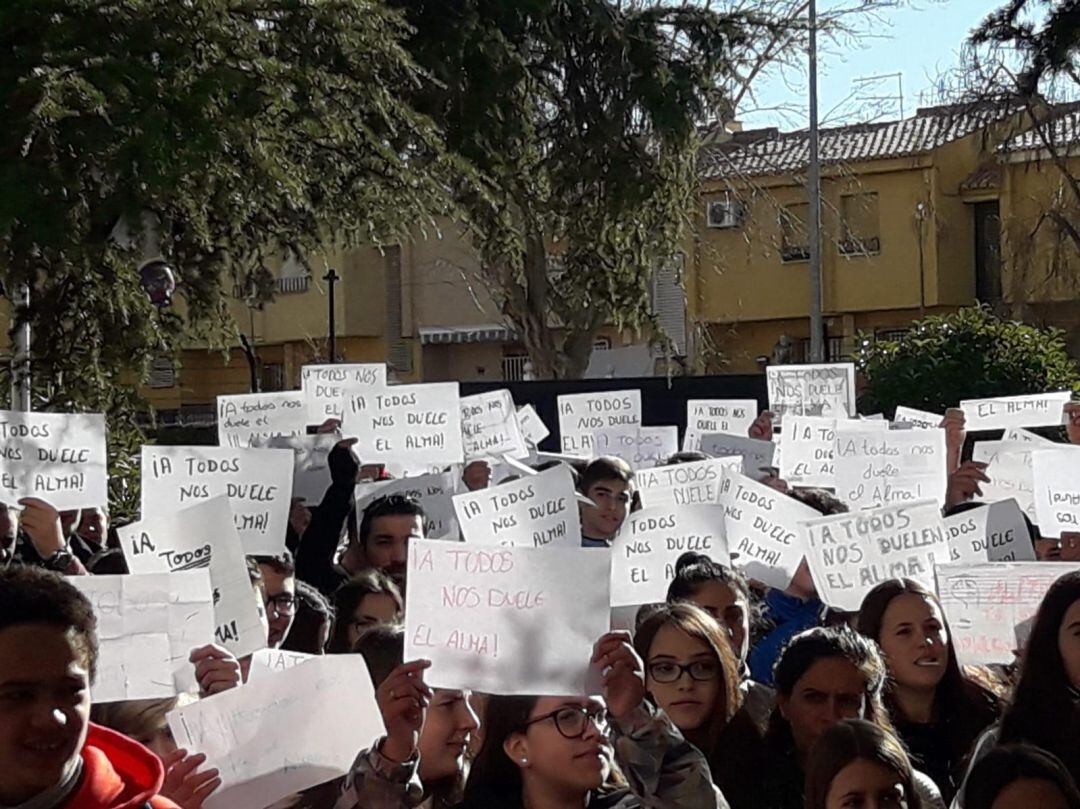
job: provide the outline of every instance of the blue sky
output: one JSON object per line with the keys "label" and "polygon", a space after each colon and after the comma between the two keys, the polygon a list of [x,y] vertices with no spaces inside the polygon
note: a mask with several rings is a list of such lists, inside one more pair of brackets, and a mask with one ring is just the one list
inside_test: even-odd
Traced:
{"label": "blue sky", "polygon": [[[819,56],[819,82],[820,106],[823,124],[852,123],[869,119],[882,120],[899,117],[899,86],[895,78],[857,85],[858,78],[881,74],[902,73],[903,114],[911,116],[917,107],[935,103],[930,97],[934,77],[957,66],[961,46],[971,30],[991,11],[1003,4],[1004,0],[919,0],[913,5],[881,13],[880,18],[870,23],[876,35],[863,40],[862,45],[828,45],[829,50]],[[805,128],[806,90],[805,76],[789,73],[785,76],[767,75],[755,86],[759,111],[740,114],[740,119],[746,127],[777,126],[786,129]],[[836,0],[819,0],[819,7],[826,9],[837,6]],[[830,121],[824,121],[826,113],[841,105]],[[765,109],[778,106],[799,108],[782,111]],[[851,0],[839,0],[846,6],[852,5]]]}

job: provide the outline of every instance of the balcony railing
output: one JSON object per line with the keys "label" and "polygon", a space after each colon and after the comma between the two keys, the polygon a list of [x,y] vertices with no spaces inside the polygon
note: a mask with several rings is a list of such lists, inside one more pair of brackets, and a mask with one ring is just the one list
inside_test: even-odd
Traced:
{"label": "balcony railing", "polygon": [[297,294],[307,292],[310,286],[311,278],[309,275],[294,277],[284,277],[276,279],[276,290],[278,294]]}

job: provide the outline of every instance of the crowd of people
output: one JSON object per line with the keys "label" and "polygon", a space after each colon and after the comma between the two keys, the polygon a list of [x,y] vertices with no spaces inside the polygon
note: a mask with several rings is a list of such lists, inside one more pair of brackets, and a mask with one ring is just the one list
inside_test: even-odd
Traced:
{"label": "crowd of people", "polygon": [[[409,542],[424,537],[424,508],[404,495],[380,497],[355,514],[355,487],[370,474],[347,439],[329,453],[331,483],[319,505],[292,504],[285,556],[248,557],[249,576],[265,612],[267,647],[309,654],[361,654],[372,679],[386,735],[357,754],[348,775],[285,798],[277,806],[348,809],[521,807],[525,809],[698,809],[859,809],[959,807],[966,809],[1080,809],[1080,573],[1069,566],[1048,590],[1014,664],[990,668],[962,666],[938,595],[917,580],[897,579],[876,585],[855,614],[830,610],[820,601],[805,560],[787,589],[768,588],[704,554],[689,552],[678,559],[665,603],[640,606],[629,629],[597,637],[589,665],[596,672],[599,694],[511,696],[435,688],[426,683],[429,660],[406,660],[403,627]],[[0,809],[198,809],[223,783],[213,763],[197,750],[177,749],[165,718],[176,707],[245,686],[249,662],[210,642],[190,652],[199,691],[164,699],[90,704],[98,646],[91,602],[64,577],[127,572],[105,508],[60,513],[39,499],[0,509]],[[581,547],[608,549],[637,503],[632,467],[618,458],[602,457],[571,465],[580,496]],[[985,464],[962,460],[963,413],[951,410],[943,423],[950,452],[946,512],[969,508],[989,476]],[[767,483],[824,515],[847,511],[828,491],[791,488],[772,471]],[[1067,538],[1045,538],[1028,525],[1038,560],[1077,560]],[[462,490],[492,486],[491,466],[480,460],[463,469]],[[750,428],[750,437],[773,439],[773,415],[766,411]],[[1080,443],[1080,407],[1068,405],[1068,436]],[[699,453],[678,453],[669,464],[705,459]]]}

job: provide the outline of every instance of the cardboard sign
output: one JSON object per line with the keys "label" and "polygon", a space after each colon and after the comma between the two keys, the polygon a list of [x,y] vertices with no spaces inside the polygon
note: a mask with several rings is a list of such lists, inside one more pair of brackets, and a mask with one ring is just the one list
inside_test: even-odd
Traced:
{"label": "cardboard sign", "polygon": [[720,505],[720,484],[724,469],[742,470],[742,459],[738,456],[657,467],[636,472],[634,482],[644,508],[701,505]]}
{"label": "cardboard sign", "polygon": [[1040,450],[1032,452],[1032,466],[1037,522],[1044,537],[1059,537],[1062,532],[1080,532],[1080,460],[1080,452],[1075,446],[1061,449]]}
{"label": "cardboard sign", "polygon": [[316,506],[321,502],[332,482],[328,461],[329,454],[341,439],[341,435],[335,432],[300,436],[274,436],[266,438],[256,438],[253,446],[260,448],[287,449],[294,453],[294,462],[292,498],[301,498],[310,506]]}
{"label": "cardboard sign", "polygon": [[947,534],[937,503],[930,499],[910,504],[887,506],[864,511],[821,517],[804,522],[808,542],[806,556],[820,599],[829,606],[851,612],[858,611],[866,594],[882,581],[895,578],[912,578],[932,588],[934,584],[934,560],[946,561],[949,557]]}
{"label": "cardboard sign", "polygon": [[275,449],[236,449],[195,446],[144,446],[141,453],[141,514],[146,518],[160,514],[174,512],[221,495],[228,497],[246,555],[283,555],[285,547],[294,461],[293,452]]}
{"label": "cardboard sign", "polygon": [[430,539],[458,539],[459,530],[451,498],[456,488],[458,472],[452,471],[385,481],[357,484],[356,489],[356,510],[359,517],[370,503],[381,497],[400,494],[418,502],[424,511],[424,536]]}
{"label": "cardboard sign", "polygon": [[[359,655],[320,655],[298,666],[183,707],[166,716],[177,745],[207,755],[207,766],[218,769],[223,784],[203,802],[204,809],[234,809],[238,807],[269,807],[287,796],[347,774],[359,750],[386,733],[364,659]],[[288,742],[272,729],[287,729]]]}
{"label": "cardboard sign", "polygon": [[1037,522],[1032,465],[1032,445],[1020,442],[982,441],[974,443],[972,460],[989,464],[985,472],[990,482],[980,484],[983,494],[978,500],[989,502],[1013,498],[1033,522]]}
{"label": "cardboard sign", "polygon": [[817,511],[787,495],[737,473],[726,472],[723,479],[721,500],[724,507],[724,522],[728,548],[733,565],[743,570],[747,577],[781,589],[788,587],[805,554],[806,539],[800,522],[820,516]]}
{"label": "cardboard sign", "polygon": [[562,452],[594,454],[594,432],[629,426],[640,426],[642,421],[641,390],[616,391],[561,395],[557,397]]}
{"label": "cardboard sign", "polygon": [[712,457],[725,457],[738,456],[742,457],[743,473],[749,477],[759,480],[767,474],[767,470],[775,465],[774,456],[777,450],[777,445],[770,441],[721,433],[713,434],[703,435],[700,444],[700,451]]}
{"label": "cardboard sign", "polygon": [[665,602],[669,584],[675,577],[675,563],[684,552],[693,551],[704,554],[721,564],[731,564],[724,534],[723,508],[711,505],[643,509],[630,514],[614,539],[611,551],[611,607]]}
{"label": "cardboard sign", "polygon": [[106,435],[105,418],[99,414],[67,414],[0,411],[0,501],[13,506],[21,498],[37,497],[59,510],[104,507],[108,505]]}
{"label": "cardboard sign", "polygon": [[387,373],[385,363],[369,364],[304,365],[301,369],[301,385],[306,404],[308,425],[321,425],[329,419],[341,420],[343,416],[343,400],[348,395],[375,391],[387,387]]}
{"label": "cardboard sign", "polygon": [[498,390],[461,398],[460,403],[465,461],[501,457],[506,454],[514,458],[526,458],[529,453],[525,438],[520,427],[512,396],[508,390]]}
{"label": "cardboard sign", "polygon": [[669,457],[678,451],[678,431],[676,426],[630,426],[598,431],[594,433],[593,451],[596,456],[614,456],[626,461],[634,470],[652,468],[666,462]]}
{"label": "cardboard sign", "polygon": [[683,443],[683,451],[700,451],[700,442],[703,435],[710,433],[723,433],[746,436],[758,413],[758,402],[753,399],[729,400],[709,399],[687,400],[687,425]]}
{"label": "cardboard sign", "polygon": [[584,695],[587,691],[587,673],[593,645],[608,629],[611,554],[593,549],[550,547],[541,548],[493,547],[417,540],[409,547],[405,660],[423,658],[433,661],[425,682],[434,687],[475,690],[496,694]]}
{"label": "cardboard sign", "polygon": [[1022,512],[1015,499],[1008,499],[945,517],[944,522],[949,535],[950,563],[965,563],[1035,561],[1035,553]]}
{"label": "cardboard sign", "polygon": [[281,392],[222,396],[217,396],[217,421],[219,445],[236,448],[253,446],[253,439],[274,436],[302,436],[306,434],[307,416],[306,402],[302,391]]}
{"label": "cardboard sign", "polygon": [[299,652],[294,652],[277,649],[264,648],[257,651],[252,654],[246,683],[256,682],[265,678],[288,670],[315,657],[315,655]]}
{"label": "cardboard sign", "polygon": [[819,416],[838,418],[854,418],[856,414],[854,363],[837,363],[837,364],[770,366],[766,367],[769,409],[782,419],[790,415]]}
{"label": "cardboard sign", "polygon": [[156,514],[147,519],[116,529],[130,570],[132,574],[169,573],[204,568],[208,569],[213,593],[215,621],[214,641],[240,658],[266,646],[267,630],[259,599],[254,595],[247,570],[245,557],[227,496],[220,496],[171,514]]}
{"label": "cardboard sign", "polygon": [[941,429],[912,429],[869,434],[859,429],[852,430],[847,422],[839,422],[836,433],[835,475],[836,495],[854,509],[932,498],[940,506],[944,504],[947,483],[945,431]]}
{"label": "cardboard sign", "polygon": [[84,593],[92,604],[96,619],[99,653],[95,683],[91,690],[93,702],[100,703],[136,699],[159,699],[198,689],[189,655],[192,650],[213,642],[214,632],[213,596],[208,569],[174,573],[74,576],[65,579]]}
{"label": "cardboard sign", "polygon": [[1015,427],[1037,427],[1064,424],[1063,406],[1071,400],[1070,390],[1051,393],[960,401],[960,407],[965,413],[965,428],[969,431],[1000,429]]}
{"label": "cardboard sign", "polygon": [[937,567],[937,591],[950,627],[958,661],[962,665],[1008,664],[1014,662],[1014,651],[1017,647],[1017,628],[1032,619],[1051,585],[1064,574],[1080,569],[1080,563],[1059,562],[1042,562],[962,564],[944,564]]}
{"label": "cardboard sign", "polygon": [[557,466],[543,472],[489,488],[453,497],[453,504],[465,543],[525,547],[543,547],[552,546],[581,547],[580,519],[573,478],[567,466]]}
{"label": "cardboard sign", "polygon": [[902,406],[897,406],[895,413],[894,422],[909,424],[916,428],[925,429],[940,428],[945,416],[929,412]]}
{"label": "cardboard sign", "polygon": [[464,456],[459,389],[458,382],[395,386],[347,396],[343,416],[343,432],[346,436],[359,438],[356,450],[366,463],[380,463],[394,461],[406,461],[414,465],[439,465],[460,464]]}
{"label": "cardboard sign", "polygon": [[532,404],[527,404],[520,407],[517,411],[519,426],[527,443],[533,447],[537,446],[550,435],[550,431],[539,416]]}

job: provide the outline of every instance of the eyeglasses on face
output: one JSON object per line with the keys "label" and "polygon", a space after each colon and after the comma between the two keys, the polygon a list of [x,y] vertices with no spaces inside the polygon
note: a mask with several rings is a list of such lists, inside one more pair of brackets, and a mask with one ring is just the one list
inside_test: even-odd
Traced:
{"label": "eyeglasses on face", "polygon": [[718,679],[721,669],[715,660],[696,660],[686,665],[664,660],[648,663],[648,675],[656,682],[665,684],[677,682],[684,673],[688,673],[692,680],[702,682]]}
{"label": "eyeglasses on face", "polygon": [[294,594],[288,592],[266,597],[266,608],[268,612],[272,611],[279,615],[290,615],[294,613],[297,601]]}
{"label": "eyeglasses on face", "polygon": [[572,707],[566,706],[550,713],[532,719],[525,723],[525,727],[549,720],[553,721],[557,730],[563,737],[571,740],[580,738],[584,736],[590,723],[594,725],[601,734],[606,734],[608,726],[605,709],[599,706],[586,706]]}

